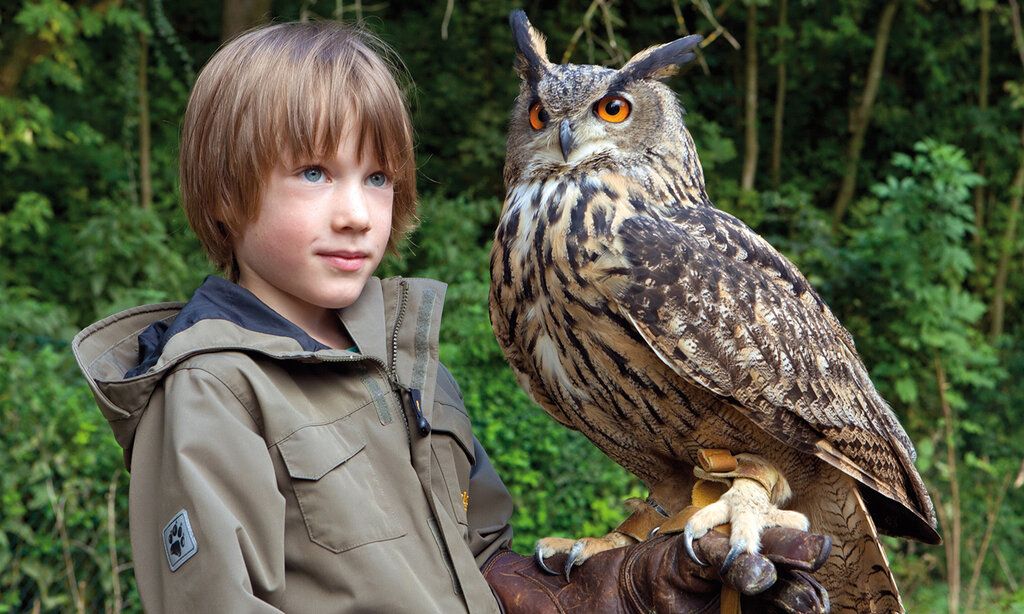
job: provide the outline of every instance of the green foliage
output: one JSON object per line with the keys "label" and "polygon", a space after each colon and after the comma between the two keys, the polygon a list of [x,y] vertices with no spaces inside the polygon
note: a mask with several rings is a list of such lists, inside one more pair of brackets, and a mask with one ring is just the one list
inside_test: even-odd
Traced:
{"label": "green foliage", "polygon": [[[879,388],[896,406],[919,450],[918,465],[930,482],[948,483],[954,478],[944,450],[936,452],[936,441],[942,439],[943,416],[938,391],[938,368],[947,380],[945,398],[955,413],[952,440],[957,450],[960,478],[962,509],[954,510],[948,497],[937,501],[948,517],[961,512],[966,535],[979,535],[986,530],[985,519],[1001,481],[1015,472],[1020,458],[1019,445],[1009,444],[1008,439],[1019,442],[1024,430],[1011,409],[992,410],[1010,399],[1022,399],[1018,384],[1006,380],[1007,373],[1020,372],[1018,348],[1007,363],[980,330],[986,304],[966,286],[975,266],[968,247],[974,228],[974,212],[969,202],[972,188],[981,183],[961,149],[931,140],[915,143],[913,155],[898,153],[892,157],[893,173],[872,187],[872,197],[863,199],[855,208],[842,256],[837,292],[844,298],[845,321],[851,330]],[[1009,513],[1002,515],[993,543],[1005,553],[1009,544],[1019,543],[1020,515]],[[1019,509],[1020,491],[1009,492],[1003,510]],[[923,571],[899,561],[895,567],[913,577]],[[940,591],[922,594],[922,602],[929,603],[926,595],[945,600]],[[999,567],[990,560],[987,567],[994,575]],[[964,572],[966,578],[974,561],[967,561]]]}
{"label": "green foliage", "polygon": [[[934,389],[934,360],[940,360],[954,386],[949,397],[959,406],[963,405],[958,386],[993,386],[999,375],[995,352],[976,326],[985,312],[986,305],[964,287],[974,265],[966,244],[974,230],[973,213],[969,201],[971,189],[983,180],[973,172],[963,150],[927,139],[914,145],[915,156],[895,153],[892,164],[901,177],[891,175],[871,189],[874,197],[862,200],[854,210],[847,248],[847,284],[844,292],[851,310],[860,311],[861,317],[849,316],[856,323],[856,338],[867,340],[859,348],[872,364],[877,383],[890,385],[897,398],[910,405],[919,401],[921,387]],[[868,321],[862,315],[872,313],[877,315]],[[858,308],[870,302],[871,310]]]}
{"label": "green foliage", "polygon": [[[59,612],[75,610],[72,584],[87,611],[101,611],[114,605],[112,553],[116,555],[122,599],[137,602],[133,579],[123,566],[131,561],[127,529],[127,500],[117,496],[108,510],[108,490],[127,483],[122,458],[102,415],[98,411],[65,347],[23,345],[0,349],[0,441],[0,508],[0,612],[20,612],[38,607],[41,612]],[[114,522],[113,543],[109,542],[108,521]]]}

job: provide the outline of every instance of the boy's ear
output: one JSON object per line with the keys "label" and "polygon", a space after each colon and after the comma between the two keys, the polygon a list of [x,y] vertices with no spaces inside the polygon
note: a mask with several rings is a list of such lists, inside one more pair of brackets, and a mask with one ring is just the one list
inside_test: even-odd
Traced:
{"label": "boy's ear", "polygon": [[542,75],[552,65],[547,57],[545,39],[543,35],[531,25],[524,11],[515,9],[510,15],[510,23],[517,55],[515,63],[516,70],[520,77],[532,84],[536,83]]}
{"label": "boy's ear", "polygon": [[703,39],[701,35],[690,35],[665,44],[650,47],[634,55],[619,71],[618,81],[623,84],[640,79],[665,79],[675,74],[681,66],[695,59],[697,55],[694,51]]}

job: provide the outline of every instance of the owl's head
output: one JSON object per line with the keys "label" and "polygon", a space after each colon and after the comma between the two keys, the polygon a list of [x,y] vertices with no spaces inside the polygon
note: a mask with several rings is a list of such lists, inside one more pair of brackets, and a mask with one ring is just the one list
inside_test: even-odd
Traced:
{"label": "owl's head", "polygon": [[517,9],[510,17],[517,54],[516,69],[522,81],[510,122],[505,174],[506,185],[532,176],[554,174],[576,169],[587,171],[609,166],[633,166],[661,148],[676,149],[692,143],[683,124],[682,111],[674,92],[661,82],[695,57],[693,51],[702,38],[694,35],[640,51],[618,70],[593,65],[553,64],[547,59],[544,36],[531,25],[523,11]]}

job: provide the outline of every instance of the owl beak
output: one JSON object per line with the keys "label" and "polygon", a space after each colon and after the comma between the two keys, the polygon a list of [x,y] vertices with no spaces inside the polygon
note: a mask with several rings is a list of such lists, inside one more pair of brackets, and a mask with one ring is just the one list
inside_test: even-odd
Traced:
{"label": "owl beak", "polygon": [[560,124],[559,129],[559,140],[561,152],[563,156],[563,160],[567,162],[568,158],[573,146],[573,137],[569,119],[563,119]]}

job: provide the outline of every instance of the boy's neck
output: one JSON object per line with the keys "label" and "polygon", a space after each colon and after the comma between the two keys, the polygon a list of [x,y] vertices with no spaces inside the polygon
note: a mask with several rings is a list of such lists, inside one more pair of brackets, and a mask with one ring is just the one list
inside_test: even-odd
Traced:
{"label": "boy's neck", "polygon": [[299,323],[296,323],[315,339],[331,348],[338,349],[349,349],[355,344],[346,332],[336,311],[325,309],[322,315],[321,322],[318,323],[315,329]]}
{"label": "boy's neck", "polygon": [[276,312],[303,330],[318,342],[335,349],[349,349],[355,344],[346,331],[336,310],[307,304],[301,309],[285,301],[280,301],[274,292],[268,292],[258,284],[249,284],[243,279],[239,279],[238,284],[251,292],[264,303]]}

